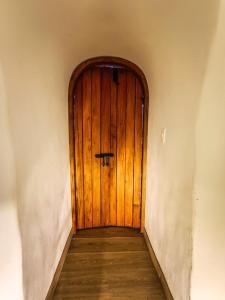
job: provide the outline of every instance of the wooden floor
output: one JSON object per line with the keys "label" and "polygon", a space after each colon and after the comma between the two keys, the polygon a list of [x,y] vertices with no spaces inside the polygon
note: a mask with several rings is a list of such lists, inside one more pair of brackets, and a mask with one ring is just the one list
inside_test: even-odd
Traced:
{"label": "wooden floor", "polygon": [[96,229],[79,231],[77,235],[73,237],[67,257],[54,296],[54,300],[67,299],[110,299],[161,300],[165,299],[161,285],[149,256],[143,236],[139,233],[133,230],[117,228],[110,228],[108,229]]}

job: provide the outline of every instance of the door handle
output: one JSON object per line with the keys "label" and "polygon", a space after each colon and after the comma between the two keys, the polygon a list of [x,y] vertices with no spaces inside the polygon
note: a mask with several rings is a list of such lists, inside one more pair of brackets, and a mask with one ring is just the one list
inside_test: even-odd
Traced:
{"label": "door handle", "polygon": [[109,161],[111,156],[112,157],[115,155],[112,153],[99,153],[95,154],[96,159],[97,158],[101,158],[99,159],[103,158],[103,167],[105,166],[109,166]]}

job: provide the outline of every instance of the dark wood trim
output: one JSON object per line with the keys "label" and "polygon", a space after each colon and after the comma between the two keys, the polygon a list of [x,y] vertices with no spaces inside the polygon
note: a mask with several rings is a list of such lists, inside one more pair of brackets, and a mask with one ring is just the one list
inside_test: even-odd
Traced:
{"label": "dark wood trim", "polygon": [[123,58],[115,57],[103,56],[105,57],[97,57],[88,59],[77,66],[73,72],[70,80],[69,87],[68,103],[69,111],[69,136],[70,158],[70,170],[71,192],[72,223],[74,232],[76,231],[76,199],[75,192],[76,194],[75,185],[75,162],[74,155],[75,151],[74,136],[74,117],[73,106],[74,102],[73,95],[74,90],[77,80],[84,70],[91,66],[102,64],[117,64],[125,67],[133,71],[137,75],[141,82],[143,87],[144,93],[145,104],[144,119],[144,130],[143,157],[142,180],[142,195],[141,218],[141,232],[144,232],[145,212],[146,184],[147,145],[148,129],[148,120],[149,98],[149,91],[147,81],[145,76],[142,70],[135,64]]}
{"label": "dark wood trim", "polygon": [[67,240],[63,251],[57,267],[54,275],[50,286],[46,297],[46,300],[49,300],[53,299],[54,293],[55,290],[58,283],[59,278],[65,261],[70,245],[73,235],[74,232],[72,227],[71,229]]}
{"label": "dark wood trim", "polygon": [[149,254],[150,256],[154,266],[157,272],[158,276],[160,280],[165,294],[167,299],[170,300],[174,300],[174,299],[171,292],[165,277],[158,260],[153,249],[149,238],[147,233],[145,229],[144,230],[143,235],[148,248]]}

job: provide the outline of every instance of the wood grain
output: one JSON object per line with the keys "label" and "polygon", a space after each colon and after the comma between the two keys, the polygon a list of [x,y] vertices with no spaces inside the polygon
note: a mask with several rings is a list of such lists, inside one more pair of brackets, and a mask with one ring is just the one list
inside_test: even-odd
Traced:
{"label": "wood grain", "polygon": [[92,72],[92,179],[93,201],[93,227],[101,226],[101,206],[100,183],[100,160],[95,157],[95,153],[100,153],[101,146],[100,141],[100,112],[101,90],[101,74],[100,69],[95,68]]}
{"label": "wood grain", "polygon": [[[162,287],[149,255],[143,236],[139,234],[135,235],[135,231],[124,229],[124,237],[113,236],[110,234],[114,231],[114,235],[117,229],[111,229],[109,237],[99,238],[98,228],[91,237],[85,237],[85,232],[80,238],[77,234],[73,240],[63,268],[57,288],[55,292],[54,299],[113,299],[117,300],[124,299],[137,299],[166,300],[162,288]],[[126,235],[133,235],[127,238]]]}
{"label": "wood grain", "polygon": [[134,186],[134,130],[135,118],[134,114],[135,110],[135,78],[132,72],[127,72],[127,93],[126,116],[126,145],[125,176],[125,226],[132,227],[133,221],[133,208]]}
{"label": "wood grain", "polygon": [[83,168],[83,112],[82,89],[82,78],[80,78],[80,79],[77,83],[76,89],[74,94],[75,98],[74,104],[75,104],[74,110],[75,112],[74,120],[75,130],[75,157],[76,183],[76,200],[77,224],[77,228],[80,229],[84,228],[84,210],[83,187],[83,175],[84,177]]}
{"label": "wood grain", "polygon": [[140,224],[141,216],[140,218],[141,209],[140,211],[141,205],[141,185],[142,163],[142,96],[143,98],[142,88],[139,80],[137,78],[135,83],[136,89],[136,93],[135,114],[135,128],[134,135],[135,133],[134,152],[134,192],[133,213],[134,213],[133,218],[133,227],[136,228],[140,228]]}
{"label": "wood grain", "polygon": [[72,225],[74,232],[75,232],[77,228],[76,207],[77,203],[76,202],[76,188],[75,163],[75,137],[74,118],[75,118],[74,113],[75,115],[74,108],[74,90],[75,89],[71,90],[71,86],[69,89],[68,108],[68,110],[69,140],[69,148],[70,168],[70,180],[71,200],[71,211]]}
{"label": "wood grain", "polygon": [[75,253],[84,252],[106,252],[110,251],[111,252],[132,251],[141,251],[146,250],[146,245],[142,237],[114,237],[112,238],[92,238],[88,243],[86,239],[84,239],[80,238],[75,240],[72,240],[70,250],[70,252],[77,252]]}
{"label": "wood grain", "polygon": [[114,155],[115,156],[110,159],[110,225],[117,225],[117,84],[111,80],[111,100],[110,119],[111,117],[110,126],[110,150]]}
{"label": "wood grain", "polygon": [[[101,106],[101,153],[110,153],[110,113],[111,91],[111,71],[108,69],[102,69],[102,83]],[[102,226],[106,226],[110,224],[110,214],[109,216],[110,208],[110,167],[106,166],[103,166],[103,163],[101,163],[101,214]]]}
{"label": "wood grain", "polygon": [[126,156],[125,158],[126,152],[125,144],[126,136],[126,126],[125,122],[126,110],[126,71],[123,70],[119,72],[118,98],[117,96],[117,226],[124,226],[125,212],[125,162]]}
{"label": "wood grain", "polygon": [[99,237],[97,238],[110,237],[135,237],[142,236],[142,235],[139,230],[135,229],[130,230],[123,227],[109,227],[105,228],[98,228],[79,230],[77,231],[75,237],[76,238],[83,237],[81,238]]}
{"label": "wood grain", "polygon": [[91,127],[92,123],[91,102],[91,71],[89,70],[83,74],[83,90],[82,88],[83,96],[83,157],[84,179],[84,204],[85,228],[92,227],[92,170],[92,140],[91,136],[92,132]]}

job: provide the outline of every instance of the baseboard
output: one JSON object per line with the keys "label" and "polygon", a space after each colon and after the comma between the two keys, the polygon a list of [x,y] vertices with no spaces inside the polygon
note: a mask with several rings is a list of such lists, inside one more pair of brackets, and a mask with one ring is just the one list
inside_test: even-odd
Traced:
{"label": "baseboard", "polygon": [[146,230],[144,229],[143,233],[149,252],[151,258],[154,266],[156,270],[160,280],[165,294],[167,299],[170,300],[174,300],[164,275],[160,265],[155,254],[148,236]]}
{"label": "baseboard", "polygon": [[49,289],[46,298],[46,300],[50,300],[53,299],[54,293],[55,290],[61,273],[66,257],[66,256],[68,252],[73,235],[73,228],[71,228],[69,235],[67,240],[63,251],[57,267],[53,278]]}

